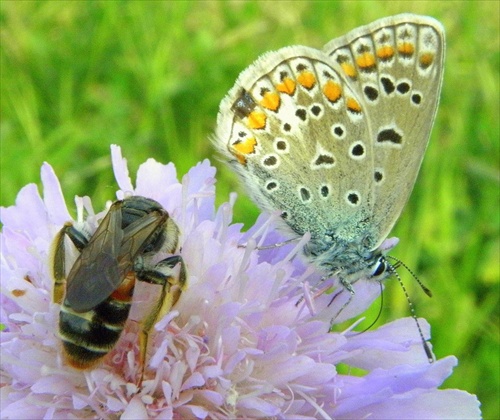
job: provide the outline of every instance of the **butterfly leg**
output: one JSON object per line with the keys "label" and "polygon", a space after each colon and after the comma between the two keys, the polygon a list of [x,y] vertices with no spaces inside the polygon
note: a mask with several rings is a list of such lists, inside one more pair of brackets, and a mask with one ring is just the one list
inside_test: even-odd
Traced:
{"label": "butterfly leg", "polygon": [[343,289],[339,290],[332,298],[328,305],[329,307],[337,297],[345,290],[346,290],[350,293],[349,298],[342,306],[332,318],[330,322],[330,328],[332,328],[334,322],[342,312],[351,302],[354,297],[355,293],[354,288],[353,288],[351,283],[348,281],[344,279],[340,279],[340,282],[343,287]]}

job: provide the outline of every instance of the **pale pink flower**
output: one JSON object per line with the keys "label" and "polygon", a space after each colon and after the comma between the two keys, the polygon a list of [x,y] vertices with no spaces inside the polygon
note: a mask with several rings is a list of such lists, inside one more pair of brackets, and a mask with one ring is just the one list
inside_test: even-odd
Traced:
{"label": "pale pink flower", "polygon": [[[331,318],[347,298],[343,292],[330,306],[331,294],[314,295],[308,288],[322,277],[295,256],[305,241],[266,250],[256,249],[255,243],[273,244],[285,239],[273,228],[273,218],[263,217],[244,235],[239,224],[231,224],[234,197],[215,210],[215,170],[207,160],[195,166],[178,182],[174,164],[164,165],[150,159],[140,167],[134,188],[119,148],[114,146],[112,150],[113,167],[119,188],[117,199],[131,193],[159,200],[181,229],[181,252],[189,272],[189,285],[172,311],[157,323],[150,345],[149,367],[141,387],[137,387],[137,323],[133,320],[148,304],[146,291],[118,344],[99,366],[89,371],[78,371],[62,365],[57,328],[59,306],[51,302],[52,286],[49,267],[51,243],[64,222],[71,220],[56,176],[48,163],[42,166],[43,199],[33,183],[20,190],[15,206],[1,209],[1,325],[1,418],[177,418],[223,419],[260,417],[284,419],[351,418],[481,418],[477,398],[463,391],[438,389],[458,362],[452,355],[429,364],[413,320],[404,318],[362,334],[346,331],[328,332]],[[356,282],[356,296],[341,314],[340,321],[362,313],[381,291],[377,283]],[[77,199],[78,224],[92,230],[104,213],[95,214],[88,199]],[[363,377],[337,373],[339,364],[361,368],[367,372]],[[429,337],[429,325],[421,318],[425,336]]]}

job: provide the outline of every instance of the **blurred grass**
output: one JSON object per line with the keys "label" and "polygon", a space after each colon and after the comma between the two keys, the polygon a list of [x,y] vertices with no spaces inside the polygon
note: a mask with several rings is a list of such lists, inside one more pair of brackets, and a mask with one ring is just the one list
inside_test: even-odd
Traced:
{"label": "blurred grass", "polygon": [[[459,358],[459,365],[444,386],[460,388],[479,395],[485,418],[499,418],[499,275],[500,253],[499,224],[499,2],[417,2],[347,1],[325,2],[70,2],[2,1],[1,6],[1,155],[1,205],[12,205],[20,188],[30,182],[39,183],[40,164],[48,160],[59,176],[70,209],[74,194],[91,196],[97,209],[114,196],[116,186],[110,169],[109,144],[120,144],[132,175],[149,156],[163,162],[174,161],[181,176],[196,162],[208,157],[220,168],[208,139],[214,128],[219,102],[233,84],[238,74],[263,52],[293,44],[303,44],[319,48],[333,38],[378,18],[406,11],[431,15],[442,21],[447,30],[447,61],[441,105],[429,148],[412,198],[393,233],[402,240],[393,254],[404,260],[435,293],[430,300],[404,275],[418,314],[428,319],[432,326],[434,349],[439,358],[452,353]],[[408,305],[395,281],[387,289],[382,321],[409,315]],[[218,175],[218,203],[225,201],[230,191],[241,190],[233,173],[223,166]],[[241,193],[235,209],[235,220],[250,226],[257,216],[257,208]]]}

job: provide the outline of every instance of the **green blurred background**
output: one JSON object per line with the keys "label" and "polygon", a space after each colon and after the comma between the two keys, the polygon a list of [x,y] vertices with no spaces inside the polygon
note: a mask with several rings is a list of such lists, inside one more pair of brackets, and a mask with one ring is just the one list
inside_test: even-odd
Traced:
{"label": "green blurred background", "polygon": [[[132,173],[150,156],[162,162],[175,161],[180,176],[203,158],[210,158],[219,168],[217,190],[218,204],[226,200],[230,191],[241,191],[235,210],[235,221],[243,221],[248,228],[258,215],[256,207],[246,198],[234,175],[215,160],[209,138],[214,129],[219,102],[233,84],[239,73],[263,52],[297,43],[319,48],[332,38],[381,17],[406,11],[434,16],[444,24],[447,32],[447,56],[442,98],[432,137],[414,193],[394,232],[402,241],[392,254],[405,261],[434,292],[432,300],[426,297],[405,272],[401,272],[418,313],[431,322],[434,349],[438,357],[453,354],[459,358],[459,365],[444,387],[464,389],[479,396],[485,418],[499,418],[499,270],[500,258],[499,221],[499,1],[449,1],[223,2],[136,2],[1,1],[1,206],[13,205],[18,189],[28,183],[39,183],[40,164],[47,160],[59,175],[68,205],[72,208],[74,194],[91,196],[97,209],[114,196],[116,187],[110,167],[109,144],[120,144]],[[386,288],[382,321],[409,315],[408,304],[395,280]]]}

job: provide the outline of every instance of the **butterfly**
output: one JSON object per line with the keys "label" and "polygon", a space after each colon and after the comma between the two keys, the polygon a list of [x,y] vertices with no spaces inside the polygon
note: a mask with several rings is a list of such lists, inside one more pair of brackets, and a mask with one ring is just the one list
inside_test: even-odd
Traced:
{"label": "butterfly", "polygon": [[220,104],[214,145],[240,177],[253,199],[262,210],[270,212],[281,211],[281,220],[292,237],[300,237],[309,231],[311,238],[302,251],[304,256],[329,276],[337,276],[345,289],[354,294],[353,283],[362,278],[382,280],[394,272],[394,268],[385,257],[387,250],[381,246],[398,219],[413,189],[429,139],[438,105],[443,76],[445,41],[443,26],[434,18],[410,14],[402,14],[381,19],[332,40],[321,50],[300,46],[292,46],[264,54],[240,74],[234,86]]}

